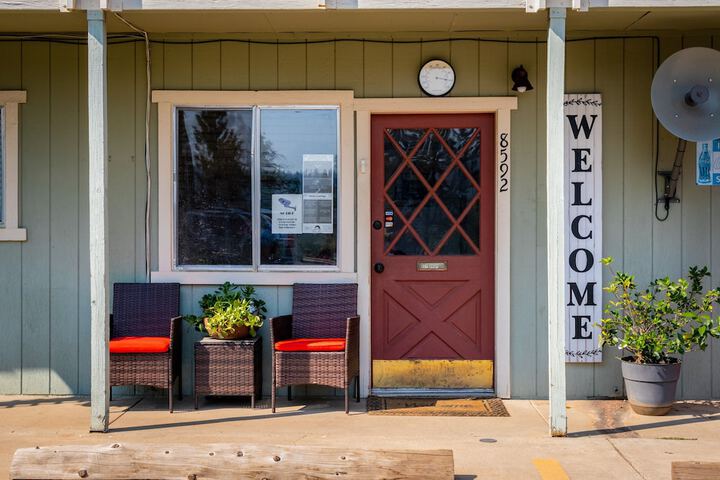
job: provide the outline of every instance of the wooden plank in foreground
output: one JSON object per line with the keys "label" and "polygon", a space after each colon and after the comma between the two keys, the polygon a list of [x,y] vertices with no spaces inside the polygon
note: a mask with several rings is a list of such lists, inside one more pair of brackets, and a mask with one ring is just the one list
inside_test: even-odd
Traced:
{"label": "wooden plank in foreground", "polygon": [[720,480],[720,462],[703,462],[690,461],[686,462],[672,462],[671,470],[672,474],[672,480]]}
{"label": "wooden plank in foreground", "polygon": [[11,480],[65,479],[164,480],[169,479],[192,480],[228,480],[254,478],[279,479],[283,478],[342,479],[451,479],[455,476],[452,450],[399,451],[395,450],[367,450],[300,446],[274,446],[215,444],[192,445],[115,444],[101,446],[64,446],[18,449],[13,458],[10,473]]}

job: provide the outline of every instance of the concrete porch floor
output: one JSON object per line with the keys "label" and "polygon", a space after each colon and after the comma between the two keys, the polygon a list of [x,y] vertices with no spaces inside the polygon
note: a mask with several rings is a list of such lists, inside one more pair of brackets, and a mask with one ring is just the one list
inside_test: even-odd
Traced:
{"label": "concrete porch floor", "polygon": [[569,438],[548,438],[547,401],[505,400],[510,418],[373,416],[365,413],[364,404],[351,403],[353,410],[349,416],[342,413],[342,401],[334,399],[295,399],[292,403],[283,402],[277,414],[270,413],[268,400],[263,400],[255,410],[248,409],[242,399],[207,399],[196,412],[188,398],[179,404],[175,413],[167,413],[165,397],[117,398],[111,406],[111,432],[105,435],[88,433],[89,403],[87,398],[56,397],[0,396],[0,478],[7,478],[11,458],[16,448],[65,444],[102,444],[115,442],[152,443],[214,443],[291,445],[295,444],[376,449],[425,449],[450,448],[454,451],[456,479],[502,479],[563,478],[537,466],[533,460],[549,459],[558,463],[571,479],[670,479],[671,461],[720,461],[720,402],[682,402],[666,417],[644,417],[634,414],[624,401],[569,401]]}

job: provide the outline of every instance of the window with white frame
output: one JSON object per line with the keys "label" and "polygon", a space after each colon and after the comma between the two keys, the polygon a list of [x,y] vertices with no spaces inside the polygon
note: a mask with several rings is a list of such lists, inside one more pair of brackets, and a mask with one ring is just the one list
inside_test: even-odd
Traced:
{"label": "window with white frame", "polygon": [[18,124],[19,116],[19,104],[26,101],[26,93],[22,91],[0,91],[0,241],[25,241],[27,237],[26,230],[19,227],[19,140]]}
{"label": "window with white frame", "polygon": [[337,267],[337,195],[338,111],[335,107],[297,107],[210,108],[176,107],[175,192],[175,267],[179,269],[246,269],[267,266]]}
{"label": "window with white frame", "polygon": [[155,91],[152,97],[158,105],[158,265],[152,275],[153,281],[178,281],[182,283],[214,283],[227,280],[260,284],[288,284],[320,278],[342,281],[354,279],[354,161],[352,91],[312,92]]}

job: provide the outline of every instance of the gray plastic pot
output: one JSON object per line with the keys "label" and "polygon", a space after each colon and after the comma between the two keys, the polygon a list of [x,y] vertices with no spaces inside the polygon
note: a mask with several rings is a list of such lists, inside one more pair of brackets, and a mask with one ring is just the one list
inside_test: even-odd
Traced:
{"label": "gray plastic pot", "polygon": [[681,366],[680,362],[665,364],[643,364],[633,363],[631,357],[624,357],[622,361],[622,372],[625,382],[627,396],[633,410],[638,414],[655,416],[664,415],[670,411],[675,400],[676,387],[679,378]]}

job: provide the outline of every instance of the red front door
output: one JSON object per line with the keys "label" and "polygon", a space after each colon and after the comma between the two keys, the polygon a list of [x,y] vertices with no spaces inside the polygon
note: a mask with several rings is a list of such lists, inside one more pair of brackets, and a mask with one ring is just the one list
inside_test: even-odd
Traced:
{"label": "red front door", "polygon": [[[377,115],[372,117],[372,265],[372,350],[374,387],[403,386],[446,387],[455,385],[436,378],[457,375],[457,365],[467,369],[467,361],[489,361],[491,373],[494,350],[494,227],[495,223],[494,190],[494,114],[463,114],[459,115]],[[457,387],[488,386],[466,384],[461,378]],[[413,377],[428,376],[414,384]],[[471,364],[474,373],[478,364]]]}

